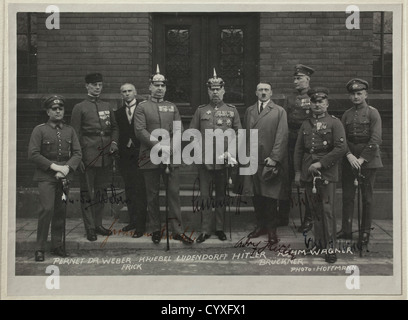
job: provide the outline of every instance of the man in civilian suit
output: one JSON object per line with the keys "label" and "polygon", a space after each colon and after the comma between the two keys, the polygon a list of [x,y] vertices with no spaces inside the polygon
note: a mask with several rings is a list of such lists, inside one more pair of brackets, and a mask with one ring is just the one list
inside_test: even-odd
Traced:
{"label": "man in civilian suit", "polygon": [[[287,186],[288,172],[288,155],[287,148],[288,134],[287,115],[285,110],[281,107],[272,102],[272,87],[270,83],[262,82],[257,85],[256,94],[258,98],[258,102],[247,108],[244,118],[243,126],[247,131],[247,141],[251,141],[248,139],[249,129],[258,130],[258,171],[252,176],[244,176],[244,184],[243,189],[244,195],[252,195],[252,198],[255,211],[256,223],[256,229],[249,234],[247,238],[257,238],[262,235],[267,234],[269,243],[274,244],[279,241],[276,231],[279,224],[279,218],[277,208],[277,202],[280,200],[287,200],[289,196]],[[247,143],[247,149],[251,145]]]}
{"label": "man in civilian suit", "polygon": [[134,130],[134,113],[137,103],[136,97],[137,93],[134,85],[127,83],[121,86],[120,90],[123,101],[122,107],[115,111],[115,115],[119,131],[119,138],[118,142],[119,154],[119,169],[124,182],[126,198],[129,216],[129,224],[122,229],[125,232],[136,229],[132,237],[137,238],[141,237],[145,231],[147,208],[146,191],[144,177],[139,168],[139,159],[140,142],[136,137]]}

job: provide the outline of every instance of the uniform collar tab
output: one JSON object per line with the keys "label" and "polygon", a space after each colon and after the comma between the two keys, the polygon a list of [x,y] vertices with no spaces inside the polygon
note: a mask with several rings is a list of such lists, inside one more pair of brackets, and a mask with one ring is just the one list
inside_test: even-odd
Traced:
{"label": "uniform collar tab", "polygon": [[355,105],[355,107],[354,105],[355,109],[359,110],[364,108],[369,106],[368,105],[368,104],[363,103],[359,105]]}
{"label": "uniform collar tab", "polygon": [[307,95],[307,93],[310,88],[311,87],[306,87],[308,88],[304,88],[299,91],[297,91],[299,95]]}
{"label": "uniform collar tab", "polygon": [[213,107],[219,108],[225,104],[223,103],[225,102],[221,101],[217,103],[210,102],[210,105]]}
{"label": "uniform collar tab", "polygon": [[326,113],[322,113],[322,114],[315,115],[314,113],[312,116],[313,118],[318,119],[322,118],[326,116]]}
{"label": "uniform collar tab", "polygon": [[98,101],[99,100],[99,96],[93,96],[88,94],[87,96],[88,100],[89,100],[93,102]]}
{"label": "uniform collar tab", "polygon": [[51,127],[55,129],[55,128],[59,127],[58,128],[62,129],[63,127],[63,121],[59,122],[55,122],[49,121],[46,123],[51,126]]}

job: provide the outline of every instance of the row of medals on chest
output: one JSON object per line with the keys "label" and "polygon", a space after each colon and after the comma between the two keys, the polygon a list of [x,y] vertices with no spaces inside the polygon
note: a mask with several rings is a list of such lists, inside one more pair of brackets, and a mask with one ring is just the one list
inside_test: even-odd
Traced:
{"label": "row of medals on chest", "polygon": [[[216,107],[214,108],[215,112],[214,116],[218,119],[216,119],[216,124],[218,125],[222,125],[224,122],[225,120],[226,125],[231,126],[232,122],[230,118],[231,118],[234,116],[234,112],[232,111],[220,111],[219,112],[218,107]],[[209,116],[213,113],[211,112],[213,111],[209,110],[205,113]],[[227,119],[221,118],[223,117],[228,117]]]}

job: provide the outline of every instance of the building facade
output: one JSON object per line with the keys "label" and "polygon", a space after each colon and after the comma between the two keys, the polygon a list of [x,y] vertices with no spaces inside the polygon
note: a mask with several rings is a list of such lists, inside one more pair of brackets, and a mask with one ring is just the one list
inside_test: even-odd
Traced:
{"label": "building facade", "polygon": [[[140,97],[147,97],[149,78],[159,63],[160,71],[169,79],[166,99],[177,104],[186,126],[199,105],[208,102],[207,90],[205,83],[212,74],[213,67],[226,82],[225,102],[235,104],[243,118],[245,108],[256,101],[255,91],[258,81],[270,81],[273,86],[273,100],[282,106],[286,96],[293,93],[292,78],[294,65],[300,63],[308,65],[316,69],[311,81],[311,86],[324,85],[330,89],[330,112],[339,117],[350,106],[345,85],[353,77],[365,78],[370,84],[369,103],[380,111],[383,122],[383,137],[382,154],[384,166],[377,174],[377,188],[392,191],[392,141],[393,137],[392,64],[392,12],[360,12],[359,29],[348,29],[345,22],[350,14],[343,12],[283,12],[209,13],[60,13],[59,29],[48,29],[45,22],[49,14],[21,12],[17,17],[17,188],[28,188],[34,186],[32,179],[33,166],[27,161],[27,148],[29,137],[34,126],[45,121],[45,114],[41,107],[41,98],[50,93],[63,94],[67,99],[66,120],[69,124],[72,107],[86,96],[84,81],[85,73],[98,72],[104,74],[104,87],[102,98],[117,106],[120,102],[119,87],[126,82],[134,83]],[[188,188],[194,171],[186,170],[183,185]]]}

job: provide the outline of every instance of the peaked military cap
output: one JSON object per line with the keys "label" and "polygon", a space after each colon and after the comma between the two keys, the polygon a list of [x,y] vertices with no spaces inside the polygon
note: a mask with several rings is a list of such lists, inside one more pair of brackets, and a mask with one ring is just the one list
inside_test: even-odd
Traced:
{"label": "peaked military cap", "polygon": [[362,79],[356,78],[355,78],[351,80],[346,84],[346,88],[349,92],[353,92],[363,90],[368,90],[369,86],[368,82]]}
{"label": "peaked military cap", "polygon": [[46,98],[45,99],[43,103],[43,105],[44,109],[48,109],[55,105],[58,105],[63,107],[65,103],[65,99],[63,96],[59,95],[53,95]]}
{"label": "peaked military cap", "polygon": [[304,75],[311,76],[314,72],[315,70],[313,68],[306,66],[302,64],[298,64],[295,66],[295,70],[294,75]]}
{"label": "peaked military cap", "polygon": [[225,83],[224,82],[222,78],[218,77],[217,76],[215,68],[214,67],[213,73],[213,77],[211,78],[207,81],[207,85],[209,88],[216,87],[216,86],[223,87]]}
{"label": "peaked military cap", "polygon": [[152,84],[156,82],[163,82],[164,84],[168,81],[167,80],[164,75],[160,74],[159,65],[157,64],[156,70],[156,74],[152,75],[150,79],[150,81]]}
{"label": "peaked military cap", "polygon": [[85,76],[85,82],[88,83],[92,83],[101,82],[103,81],[103,77],[102,74],[98,73],[90,73]]}
{"label": "peaked military cap", "polygon": [[327,88],[323,87],[314,87],[316,88],[309,89],[307,93],[311,100],[312,101],[314,102],[318,100],[319,99],[323,99],[328,98],[329,92],[329,91]]}

